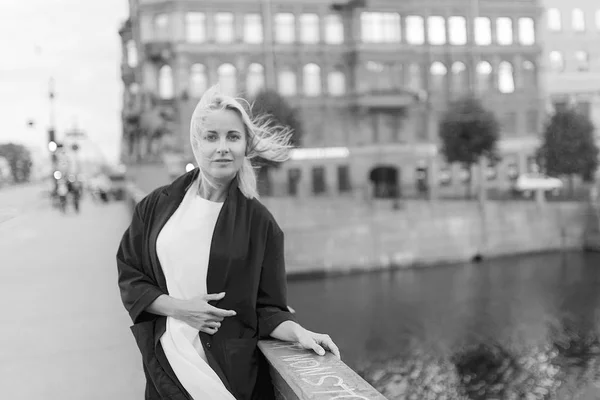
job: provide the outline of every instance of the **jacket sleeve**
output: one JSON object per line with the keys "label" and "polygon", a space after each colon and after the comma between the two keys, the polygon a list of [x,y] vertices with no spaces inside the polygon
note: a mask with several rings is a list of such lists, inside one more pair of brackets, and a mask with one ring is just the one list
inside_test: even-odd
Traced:
{"label": "jacket sleeve", "polygon": [[135,208],[131,224],[124,234],[120,243],[117,253],[118,282],[122,301],[134,324],[151,319],[153,315],[144,311],[156,298],[165,293],[159,289],[156,283],[144,270],[142,265],[143,259],[142,254],[145,226],[142,210],[146,199],[143,199]]}
{"label": "jacket sleeve", "polygon": [[284,234],[275,224],[268,233],[259,286],[257,301],[258,327],[259,339],[268,338],[272,331],[281,323],[288,320],[296,321],[296,319],[288,309],[287,304],[287,288],[284,253]]}

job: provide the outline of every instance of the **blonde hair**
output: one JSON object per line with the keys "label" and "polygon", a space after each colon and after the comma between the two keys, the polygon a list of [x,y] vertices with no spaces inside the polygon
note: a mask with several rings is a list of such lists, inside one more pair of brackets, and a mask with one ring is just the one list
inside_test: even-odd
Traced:
{"label": "blonde hair", "polygon": [[251,160],[260,157],[271,162],[282,162],[289,159],[289,151],[292,147],[291,143],[292,129],[277,124],[267,115],[251,117],[241,104],[246,103],[249,109],[253,108],[246,100],[229,96],[221,92],[218,84],[208,89],[197,104],[192,115],[190,126],[190,138],[193,152],[199,166],[201,188],[211,187],[216,188],[215,184],[200,166],[199,157],[196,147],[200,145],[200,137],[204,130],[205,117],[211,112],[223,110],[232,110],[239,115],[245,128],[246,142],[246,154],[241,167],[237,174],[238,187],[245,197],[250,199],[259,197],[257,189],[257,176]]}

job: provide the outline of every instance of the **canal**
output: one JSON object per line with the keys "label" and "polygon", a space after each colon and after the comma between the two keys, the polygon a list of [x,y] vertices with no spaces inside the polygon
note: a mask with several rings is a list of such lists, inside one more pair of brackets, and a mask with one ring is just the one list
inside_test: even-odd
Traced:
{"label": "canal", "polygon": [[289,301],[304,326],[315,331],[329,333],[340,347],[343,359],[390,399],[600,399],[600,254],[560,253],[498,259],[475,264],[404,270],[313,280],[294,280],[289,283]]}

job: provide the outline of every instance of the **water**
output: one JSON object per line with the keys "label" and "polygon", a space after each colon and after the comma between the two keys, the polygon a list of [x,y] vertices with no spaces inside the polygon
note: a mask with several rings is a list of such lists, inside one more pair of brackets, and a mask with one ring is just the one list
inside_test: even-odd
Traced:
{"label": "water", "polygon": [[341,349],[342,359],[390,399],[600,399],[600,254],[567,253],[508,258],[471,265],[431,268],[348,276],[321,280],[293,281],[289,284],[289,299],[303,325],[315,331],[329,333]]}

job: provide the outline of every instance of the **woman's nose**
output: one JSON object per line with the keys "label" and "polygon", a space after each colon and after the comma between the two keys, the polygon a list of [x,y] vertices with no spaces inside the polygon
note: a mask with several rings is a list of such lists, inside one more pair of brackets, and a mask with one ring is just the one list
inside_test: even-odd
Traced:
{"label": "woman's nose", "polygon": [[220,139],[219,142],[217,149],[217,151],[221,153],[226,152],[228,152],[228,144],[226,140],[224,139]]}

